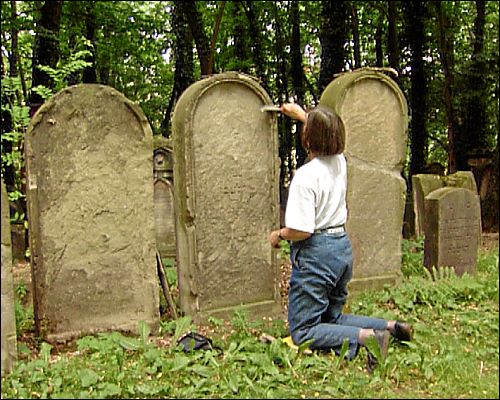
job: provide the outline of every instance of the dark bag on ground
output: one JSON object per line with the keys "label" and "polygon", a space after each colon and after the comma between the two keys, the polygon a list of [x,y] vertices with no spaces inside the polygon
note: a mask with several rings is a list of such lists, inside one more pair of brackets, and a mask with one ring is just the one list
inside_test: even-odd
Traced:
{"label": "dark bag on ground", "polygon": [[177,343],[182,345],[184,352],[189,352],[193,350],[210,350],[215,349],[211,339],[206,337],[205,336],[195,332],[189,332],[184,335],[178,339]]}

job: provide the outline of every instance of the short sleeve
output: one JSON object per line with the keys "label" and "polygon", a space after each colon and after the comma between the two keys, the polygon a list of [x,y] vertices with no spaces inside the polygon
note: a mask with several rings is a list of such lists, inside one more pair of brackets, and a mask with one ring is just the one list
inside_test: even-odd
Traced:
{"label": "short sleeve", "polygon": [[285,223],[286,227],[305,232],[313,233],[315,229],[315,195],[314,190],[301,182],[297,182],[297,180],[293,179],[290,186],[285,214]]}

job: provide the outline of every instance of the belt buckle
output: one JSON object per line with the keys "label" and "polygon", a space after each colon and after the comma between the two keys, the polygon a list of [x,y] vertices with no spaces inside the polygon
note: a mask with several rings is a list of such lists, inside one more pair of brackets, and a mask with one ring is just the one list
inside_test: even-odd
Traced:
{"label": "belt buckle", "polygon": [[328,228],[326,231],[326,232],[331,234],[340,233],[344,232],[344,227],[339,227],[335,228]]}

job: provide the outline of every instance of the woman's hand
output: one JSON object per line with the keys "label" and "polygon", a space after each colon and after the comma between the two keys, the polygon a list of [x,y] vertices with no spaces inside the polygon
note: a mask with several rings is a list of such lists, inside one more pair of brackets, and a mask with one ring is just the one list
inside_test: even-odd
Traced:
{"label": "woman's hand", "polygon": [[304,122],[306,121],[306,115],[307,115],[305,111],[300,105],[293,103],[285,103],[280,106],[280,109],[281,113],[299,121]]}
{"label": "woman's hand", "polygon": [[280,230],[275,230],[271,232],[269,236],[269,240],[273,248],[280,248],[280,242],[281,240],[279,236],[280,234]]}

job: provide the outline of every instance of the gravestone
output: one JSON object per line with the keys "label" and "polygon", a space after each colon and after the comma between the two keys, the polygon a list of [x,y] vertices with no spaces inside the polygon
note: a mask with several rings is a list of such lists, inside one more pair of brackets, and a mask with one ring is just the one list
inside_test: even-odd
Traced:
{"label": "gravestone", "polygon": [[428,268],[437,267],[452,267],[459,276],[466,272],[471,274],[475,272],[479,242],[478,230],[480,229],[480,200],[476,192],[468,189],[449,187],[443,187],[432,192],[425,197],[424,242],[424,265]]}
{"label": "gravestone", "polygon": [[348,165],[347,203],[349,212],[346,228],[353,244],[354,262],[353,279],[350,286],[353,290],[368,288],[379,288],[386,284],[393,284],[401,279],[402,241],[402,232],[406,193],[406,184],[401,174],[406,155],[406,148],[408,117],[407,103],[403,94],[395,82],[385,74],[374,70],[362,69],[342,74],[335,78],[325,89],[320,98],[320,104],[334,109],[344,122],[346,133],[346,144],[345,153]]}
{"label": "gravestone", "polygon": [[159,289],[156,270],[152,169],[153,146],[151,128],[139,107],[113,88],[97,84],[81,84],[64,89],[52,97],[37,111],[30,124],[26,137],[27,194],[31,258],[34,294],[33,299],[36,331],[48,342],[63,341],[85,334],[111,330],[136,331],[139,322],[144,320],[155,332],[159,323]]}
{"label": "gravestone", "polygon": [[10,372],[14,362],[17,358],[17,342],[15,312],[15,300],[12,267],[12,246],[10,224],[10,217],[8,196],[3,179],[1,182],[1,282],[1,377]]}
{"label": "gravestone", "polygon": [[156,245],[157,249],[162,259],[174,259],[176,255],[175,220],[174,211],[173,172],[173,150],[171,140],[157,136],[154,139],[154,153],[153,160],[154,166],[153,170],[154,176],[154,202]]}
{"label": "gravestone", "polygon": [[414,207],[415,217],[415,233],[416,237],[423,235],[424,230],[425,208],[425,197],[433,191],[443,187],[456,187],[468,189],[477,192],[477,188],[473,173],[470,171],[458,171],[449,175],[443,176],[435,174],[417,174],[412,176],[412,187]]}
{"label": "gravestone", "polygon": [[279,172],[278,143],[275,114],[261,112],[259,107],[271,103],[269,96],[255,79],[243,74],[229,72],[208,77],[193,84],[180,96],[173,115],[175,213],[176,217],[178,278],[181,310],[196,321],[206,320],[210,316],[229,318],[235,310],[244,310],[250,318],[282,316],[279,286],[281,276],[276,253],[268,241],[269,232],[279,227]]}

